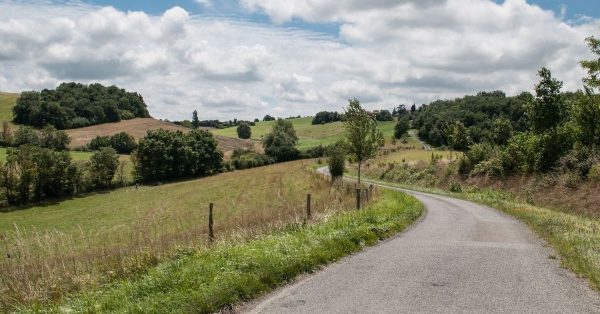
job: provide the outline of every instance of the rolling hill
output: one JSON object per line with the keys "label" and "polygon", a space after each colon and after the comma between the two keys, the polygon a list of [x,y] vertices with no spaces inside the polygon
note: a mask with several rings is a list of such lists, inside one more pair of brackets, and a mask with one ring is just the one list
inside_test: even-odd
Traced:
{"label": "rolling hill", "polygon": [[[303,118],[290,119],[293,125],[299,140],[297,147],[300,149],[306,149],[312,147],[331,144],[342,138],[344,132],[344,128],[341,122],[337,122],[317,125],[311,125],[312,117],[305,117]],[[259,140],[263,138],[271,129],[273,121],[257,122],[256,125],[251,127],[252,131],[252,139]],[[386,122],[379,122],[379,128],[383,133],[386,140],[388,140],[392,137],[395,122],[390,121]],[[230,128],[220,129],[211,131],[216,135],[237,138],[236,126]]]}

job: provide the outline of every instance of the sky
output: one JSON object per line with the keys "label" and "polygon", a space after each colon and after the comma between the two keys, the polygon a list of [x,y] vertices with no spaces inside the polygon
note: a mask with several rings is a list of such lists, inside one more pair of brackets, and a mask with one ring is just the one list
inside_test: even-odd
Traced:
{"label": "sky", "polygon": [[587,36],[600,35],[600,2],[585,0],[347,0],[331,1],[309,0],[190,0],[184,1],[48,0],[0,0],[0,91],[18,91],[52,88],[65,81],[114,85],[141,93],[154,117],[173,120],[190,119],[192,110],[198,110],[201,119],[251,119],[269,114],[279,116],[312,115],[321,110],[342,110],[348,99],[357,97],[368,109],[392,108],[400,104],[419,104],[485,91],[502,90],[511,95],[534,90],[537,69],[546,66],[570,90],[581,89],[581,79],[585,74],[578,65],[578,61],[593,58],[583,41]]}

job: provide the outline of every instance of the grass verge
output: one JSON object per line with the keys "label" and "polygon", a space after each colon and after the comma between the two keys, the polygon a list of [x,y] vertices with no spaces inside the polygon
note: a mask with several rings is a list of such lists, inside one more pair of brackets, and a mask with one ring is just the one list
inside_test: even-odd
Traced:
{"label": "grass verge", "polygon": [[461,192],[450,192],[445,190],[415,186],[410,186],[389,182],[384,183],[388,185],[425,192],[444,195],[467,200],[486,205],[500,210],[524,222],[555,249],[561,257],[561,265],[580,276],[588,279],[592,288],[600,291],[600,220],[592,217],[565,212],[553,209],[535,206],[518,202],[512,194],[501,190],[469,188]]}
{"label": "grass verge", "polygon": [[363,210],[330,215],[321,222],[311,225],[293,224],[284,229],[248,242],[236,243],[222,242],[213,247],[194,252],[181,252],[173,261],[165,262],[134,279],[118,282],[96,292],[83,294],[69,300],[66,304],[46,309],[50,312],[133,312],[137,313],[186,312],[206,313],[215,311],[258,296],[293,279],[300,274],[312,271],[323,265],[360,250],[405,229],[421,216],[424,207],[414,198],[400,192],[384,191],[380,199]]}

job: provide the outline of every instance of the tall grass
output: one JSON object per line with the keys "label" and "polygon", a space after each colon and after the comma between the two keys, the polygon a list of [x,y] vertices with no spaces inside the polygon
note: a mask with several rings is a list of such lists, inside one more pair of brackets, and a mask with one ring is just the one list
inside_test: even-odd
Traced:
{"label": "tall grass", "polygon": [[[324,178],[305,168],[302,161],[219,175],[203,179],[154,187],[130,188],[53,205],[0,215],[0,226],[13,219],[29,227],[13,224],[10,230],[1,230],[0,241],[0,303],[2,309],[34,303],[43,304],[61,299],[68,293],[92,288],[119,279],[137,275],[184,250],[207,249],[207,200],[215,203],[215,231],[218,241],[243,241],[272,230],[284,228],[290,224],[305,223],[306,193],[311,193],[313,219],[317,220],[333,212],[343,211],[354,207],[353,186],[332,185]],[[88,215],[92,221],[72,219],[68,221],[51,220],[55,215],[64,220],[74,216],[68,210],[77,211],[76,218]],[[112,211],[108,207],[114,200],[121,205],[120,211]],[[181,201],[183,196],[198,200],[197,204]],[[157,195],[160,201],[144,202],[146,198]]]}
{"label": "tall grass", "polygon": [[191,252],[181,252],[176,258],[150,270],[147,274],[113,284],[96,291],[81,294],[69,299],[65,304],[57,305],[45,310],[49,312],[165,313],[211,313],[224,309],[230,309],[238,303],[255,297],[275,287],[290,281],[298,275],[315,269],[321,265],[348,255],[406,228],[422,214],[423,206],[414,198],[400,192],[384,191],[378,201],[361,210],[324,215],[321,223],[307,225],[297,222],[248,242],[224,241],[213,247]]}

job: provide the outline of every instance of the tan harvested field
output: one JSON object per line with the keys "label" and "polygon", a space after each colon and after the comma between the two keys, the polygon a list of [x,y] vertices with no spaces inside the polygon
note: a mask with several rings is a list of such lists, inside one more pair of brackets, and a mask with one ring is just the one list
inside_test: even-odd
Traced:
{"label": "tan harvested field", "polygon": [[[158,120],[151,118],[135,118],[137,119],[127,120],[115,123],[108,123],[81,128],[66,130],[71,139],[71,147],[79,147],[88,144],[94,138],[99,135],[103,136],[112,135],[121,132],[126,132],[138,139],[143,137],[148,130],[162,129],[175,131],[179,130],[183,132],[187,132],[191,129],[168,122]],[[256,148],[255,142],[249,140],[245,140],[218,135],[214,135],[219,144],[219,148],[227,155],[230,152],[237,148]]]}

